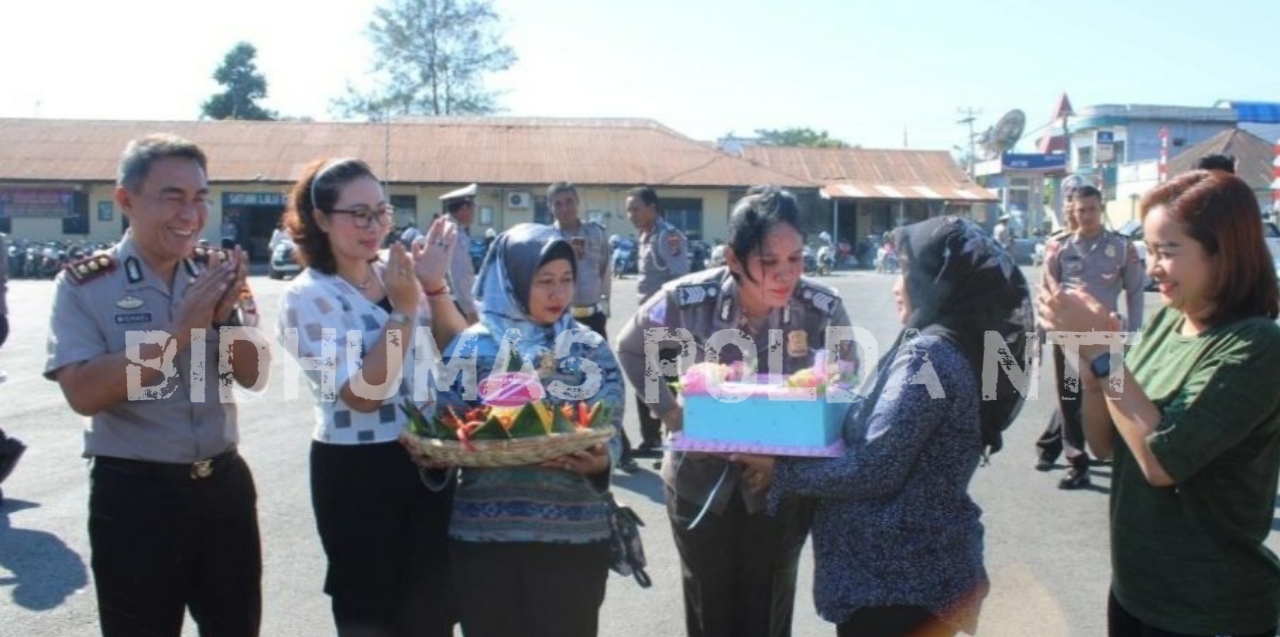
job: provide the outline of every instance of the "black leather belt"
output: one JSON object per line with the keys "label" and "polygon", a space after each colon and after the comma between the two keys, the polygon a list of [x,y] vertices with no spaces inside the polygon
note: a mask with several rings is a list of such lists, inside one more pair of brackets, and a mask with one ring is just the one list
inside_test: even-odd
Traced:
{"label": "black leather belt", "polygon": [[149,475],[171,479],[203,480],[211,477],[226,467],[227,463],[239,457],[237,450],[233,448],[218,455],[191,463],[168,463],[103,456],[95,456],[94,465],[139,475]]}

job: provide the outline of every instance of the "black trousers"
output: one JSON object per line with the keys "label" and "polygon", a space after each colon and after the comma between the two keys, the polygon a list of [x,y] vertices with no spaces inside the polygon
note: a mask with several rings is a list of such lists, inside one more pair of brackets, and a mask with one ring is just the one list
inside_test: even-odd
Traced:
{"label": "black trousers", "polygon": [[319,533],[328,561],[324,591],[331,596],[333,613],[339,637],[447,637],[457,618],[448,561],[447,532],[453,490],[434,494],[423,485],[416,466],[397,442],[355,445],[334,445],[313,441],[311,451],[312,501]]}
{"label": "black trousers", "polygon": [[[1051,418],[1050,423],[1036,443],[1040,457],[1053,462],[1064,452],[1068,462],[1077,467],[1086,467],[1085,439],[1081,414],[1082,403],[1078,388],[1070,388],[1064,385],[1065,367],[1065,356],[1061,347],[1054,344],[1052,351],[1056,382],[1055,389],[1058,401],[1058,408]],[[1080,373],[1090,373],[1086,370]]]}
{"label": "black trousers", "polygon": [[953,637],[958,631],[921,606],[893,606],[871,607],[859,609],[847,620],[837,626],[837,637]]}
{"label": "black trousers", "polygon": [[96,458],[91,474],[89,537],[101,627],[104,637],[178,637],[181,633],[185,610],[189,610],[203,637],[251,637],[259,634],[261,611],[261,551],[256,510],[256,493],[250,469],[234,451],[214,463],[212,476],[193,480],[189,467],[107,458]]}
{"label": "black trousers", "polygon": [[709,511],[693,530],[688,530],[689,524],[697,515],[702,506],[678,497],[668,488],[667,505],[677,548],[681,558],[687,632],[688,637],[789,637],[791,631],[798,564],[812,518],[812,506],[808,501],[792,500],[784,502],[775,516],[748,513],[739,493],[733,493],[728,506],[720,516]]}
{"label": "black trousers", "polygon": [[0,313],[0,346],[3,346],[7,339],[9,331],[9,323],[6,315]]}
{"label": "black trousers", "polygon": [[[1147,624],[1131,614],[1121,606],[1112,592],[1108,600],[1108,637],[1211,637],[1206,635],[1200,636],[1166,631]],[[1263,632],[1248,635],[1240,634],[1235,634],[1229,637],[1274,637],[1278,630],[1274,627]]]}
{"label": "black trousers", "polygon": [[468,637],[591,637],[597,636],[599,609],[604,600],[609,569],[610,547],[607,541],[579,544],[467,542],[453,540],[450,544],[453,568],[460,604],[463,632]]}

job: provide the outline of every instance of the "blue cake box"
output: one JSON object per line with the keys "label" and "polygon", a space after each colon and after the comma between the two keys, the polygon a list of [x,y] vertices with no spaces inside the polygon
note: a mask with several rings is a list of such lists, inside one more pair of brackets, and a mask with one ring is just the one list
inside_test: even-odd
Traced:
{"label": "blue cake box", "polygon": [[673,449],[684,451],[799,456],[837,456],[843,453],[842,431],[844,418],[852,404],[848,402],[829,402],[821,394],[813,399],[795,399],[801,392],[776,386],[726,383],[720,389],[741,401],[721,400],[708,393],[687,394],[682,397],[684,404],[684,430],[670,442]]}

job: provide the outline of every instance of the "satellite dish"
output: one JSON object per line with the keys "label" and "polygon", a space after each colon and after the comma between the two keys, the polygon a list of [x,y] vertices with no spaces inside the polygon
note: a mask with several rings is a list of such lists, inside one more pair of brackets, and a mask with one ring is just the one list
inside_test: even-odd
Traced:
{"label": "satellite dish", "polygon": [[1005,152],[1013,148],[1022,136],[1025,127],[1026,117],[1022,110],[1014,109],[1002,116],[993,127],[989,128],[983,135],[980,141],[989,158],[998,158]]}

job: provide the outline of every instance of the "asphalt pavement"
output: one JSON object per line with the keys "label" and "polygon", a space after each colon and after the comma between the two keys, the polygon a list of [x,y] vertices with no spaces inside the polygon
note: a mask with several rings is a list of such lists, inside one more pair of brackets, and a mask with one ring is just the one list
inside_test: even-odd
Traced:
{"label": "asphalt pavement", "polygon": [[[6,501],[0,509],[0,635],[83,637],[98,634],[87,534],[88,467],[81,455],[84,421],[68,408],[56,384],[42,378],[53,286],[49,281],[10,281],[8,299],[12,332],[0,355],[0,368],[8,372],[8,380],[0,385],[0,427],[29,445],[25,458],[3,486]],[[1095,467],[1091,490],[1061,491],[1055,487],[1065,468],[1046,473],[1034,471],[1034,443],[1053,409],[1052,386],[1044,373],[1019,418],[1006,434],[1005,449],[977,472],[970,490],[984,511],[987,567],[993,586],[983,608],[979,634],[998,636],[1092,636],[1105,634],[1105,605],[1110,573],[1106,511],[1110,468]],[[278,356],[271,383],[263,395],[244,399],[241,414],[241,450],[256,475],[264,553],[264,637],[334,635],[328,599],[321,590],[325,565],[310,506],[307,461],[313,418],[309,395],[298,375],[297,400],[286,400],[282,356]],[[602,637],[647,637],[684,634],[679,565],[662,501],[661,482],[646,460],[641,473],[614,475],[615,494],[638,512],[647,525],[642,529],[653,587],[645,590],[629,579],[612,574],[600,620]],[[838,288],[855,325],[866,328],[886,347],[897,332],[891,293],[892,275],[863,272],[839,272],[822,280]],[[817,617],[811,598],[812,558],[807,549],[801,568],[794,636],[835,635],[834,627]],[[289,284],[255,276],[252,280],[266,326],[274,323],[279,294]],[[630,316],[636,307],[635,279],[616,280],[613,297],[615,316]],[[627,429],[638,439],[636,415],[627,413]],[[189,619],[183,635],[198,634]],[[622,322],[614,318],[608,328],[613,334]],[[1147,294],[1148,312],[1158,299]],[[494,591],[495,604],[500,604],[503,591]]]}

